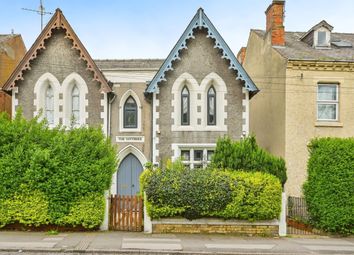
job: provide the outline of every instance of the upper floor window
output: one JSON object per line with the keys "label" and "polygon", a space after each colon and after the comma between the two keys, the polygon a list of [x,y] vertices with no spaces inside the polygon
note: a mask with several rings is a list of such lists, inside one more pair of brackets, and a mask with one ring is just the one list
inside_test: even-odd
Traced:
{"label": "upper floor window", "polygon": [[45,116],[48,122],[48,124],[54,124],[54,92],[52,86],[49,84],[46,90],[45,99]]}
{"label": "upper floor window", "polygon": [[190,121],[190,96],[188,88],[185,86],[184,86],[181,93],[181,125],[189,125]]}
{"label": "upper floor window", "polygon": [[124,128],[137,128],[137,106],[136,102],[132,96],[129,96],[124,105]]}
{"label": "upper floor window", "polygon": [[72,119],[72,123],[76,125],[80,124],[80,92],[77,86],[78,85],[74,85],[73,89],[72,90],[71,96],[72,100],[71,99],[72,104],[71,111]]}
{"label": "upper floor window", "polygon": [[216,94],[215,90],[213,86],[211,86],[208,91],[207,96],[207,124],[210,125],[216,125]]}
{"label": "upper floor window", "polygon": [[338,95],[338,84],[319,84],[318,86],[317,97],[317,120],[324,121],[337,121],[338,119],[338,108],[339,104]]}

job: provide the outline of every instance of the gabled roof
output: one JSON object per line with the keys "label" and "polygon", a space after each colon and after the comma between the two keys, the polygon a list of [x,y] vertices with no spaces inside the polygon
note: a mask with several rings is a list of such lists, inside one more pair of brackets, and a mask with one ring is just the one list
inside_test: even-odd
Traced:
{"label": "gabled roof", "polygon": [[111,88],[108,83],[108,82],[99,69],[93,60],[84,46],[81,42],[64,16],[60,9],[56,9],[55,13],[26,54],[4,85],[3,90],[9,91],[15,87],[16,81],[23,80],[24,71],[31,69],[31,61],[37,58],[38,52],[42,49],[46,49],[45,44],[45,40],[49,39],[52,35],[54,29],[63,29],[67,32],[65,38],[72,40],[72,48],[78,50],[80,55],[79,58],[85,61],[87,66],[87,70],[93,71],[93,79],[101,84],[100,92],[112,92]]}
{"label": "gabled roof", "polygon": [[194,29],[199,28],[205,28],[209,31],[207,37],[215,40],[215,48],[221,49],[223,53],[222,58],[228,59],[230,63],[229,69],[232,69],[236,71],[237,75],[236,79],[244,80],[245,84],[245,88],[250,92],[250,96],[254,95],[259,91],[258,89],[237,59],[231,50],[216,29],[204,12],[202,8],[199,8],[197,12],[178,41],[150,83],[146,90],[146,93],[152,93],[158,91],[158,86],[159,82],[166,80],[165,76],[167,71],[173,70],[173,61],[180,60],[179,54],[182,49],[187,49],[187,40],[193,38],[194,40]]}
{"label": "gabled roof", "polygon": [[324,20],[323,20],[314,26],[300,38],[300,40],[304,39],[306,37],[312,32],[322,27],[324,27],[328,29],[330,31],[334,30],[333,29],[333,26],[332,26]]}

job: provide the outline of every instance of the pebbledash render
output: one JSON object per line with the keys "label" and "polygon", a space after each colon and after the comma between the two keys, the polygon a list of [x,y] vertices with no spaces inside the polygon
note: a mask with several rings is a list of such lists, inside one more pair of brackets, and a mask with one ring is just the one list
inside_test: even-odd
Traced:
{"label": "pebbledash render", "polygon": [[202,9],[199,9],[166,59],[102,60],[93,60],[73,30],[61,11],[58,9],[2,89],[12,94],[13,113],[21,106],[25,117],[29,119],[41,113],[41,118],[46,118],[50,126],[62,125],[75,128],[82,125],[102,126],[104,132],[118,148],[119,167],[113,177],[110,194],[135,195],[139,190],[139,177],[145,165],[149,161],[156,165],[164,164],[168,160],[182,159],[183,163],[192,168],[206,167],[215,149],[217,139],[225,134],[237,140],[249,134],[249,101],[257,93],[258,89]]}
{"label": "pebbledash render", "polygon": [[353,98],[354,62],[354,34],[332,32],[333,27],[325,21],[321,21],[306,32],[288,32],[283,28],[285,0],[274,0],[266,11],[267,21],[266,30],[252,29],[248,40],[247,49],[240,52],[240,56],[244,55],[243,65],[261,90],[250,102],[250,130],[257,135],[257,139],[260,145],[274,154],[284,157],[286,161],[288,179],[285,186],[286,193],[291,196],[302,196],[302,186],[307,177],[308,144],[314,137],[354,137],[354,102]]}

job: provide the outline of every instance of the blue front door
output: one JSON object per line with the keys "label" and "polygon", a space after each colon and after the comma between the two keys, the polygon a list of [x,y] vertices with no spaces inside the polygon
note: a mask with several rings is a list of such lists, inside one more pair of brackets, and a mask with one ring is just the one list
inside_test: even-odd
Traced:
{"label": "blue front door", "polygon": [[133,154],[128,154],[123,160],[120,164],[118,171],[117,180],[118,185],[117,186],[117,194],[122,195],[135,195],[140,191],[139,178],[143,170],[143,168],[140,162]]}

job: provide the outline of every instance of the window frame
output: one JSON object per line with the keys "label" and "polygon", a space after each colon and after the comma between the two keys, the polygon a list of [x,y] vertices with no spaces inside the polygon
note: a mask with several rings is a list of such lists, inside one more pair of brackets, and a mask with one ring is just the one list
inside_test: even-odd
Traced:
{"label": "window frame", "polygon": [[[181,126],[189,126],[190,124],[190,92],[186,84],[182,87],[181,94]],[[188,121],[184,122],[183,119],[184,111],[183,113],[184,107],[183,109],[184,103],[184,98],[187,98],[187,120]],[[186,88],[187,93],[186,95],[183,93]]]}
{"label": "window frame", "polygon": [[[123,107],[123,128],[126,129],[137,129],[138,127],[138,105],[136,101],[132,95],[130,95],[125,101]],[[126,121],[127,101],[131,99],[132,99],[134,103],[135,106],[133,110],[135,113],[135,121],[134,125],[127,125]],[[129,109],[129,111],[132,111],[132,109]]]}
{"label": "window frame", "polygon": [[[208,155],[212,150],[214,154],[215,152],[215,147],[184,147],[184,146],[179,148],[180,158],[181,156],[181,161],[183,164],[191,169],[195,169],[197,165],[198,166],[205,169],[211,162],[211,160],[208,160]],[[202,156],[201,160],[196,160],[195,157],[195,152],[198,151],[202,151]],[[184,160],[182,151],[183,152],[187,152],[188,150],[189,154],[189,158],[188,160]]]}
{"label": "window frame", "polygon": [[[216,106],[217,108],[216,99],[216,91],[213,85],[208,89],[207,94],[207,125],[210,126],[216,126],[217,124],[217,111]],[[210,111],[210,101],[209,101],[212,96],[214,98],[213,108],[214,107],[214,120],[212,123],[209,118],[211,116]],[[215,93],[212,95],[210,93],[211,90]]]}
{"label": "window frame", "polygon": [[[317,84],[316,103],[316,119],[317,121],[332,122],[338,122],[339,120],[339,83],[319,83]],[[320,100],[319,97],[319,92],[320,86],[335,86],[336,88],[336,99],[334,100]],[[319,105],[334,105],[336,106],[335,113],[335,119],[320,119],[319,116]]]}

